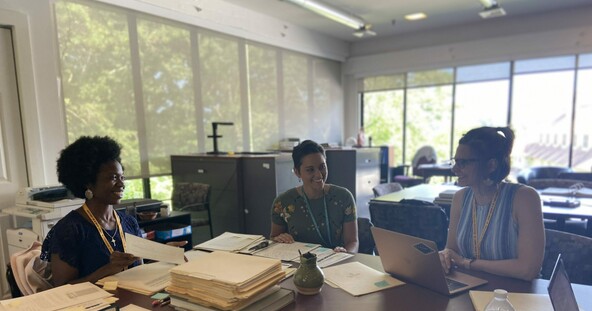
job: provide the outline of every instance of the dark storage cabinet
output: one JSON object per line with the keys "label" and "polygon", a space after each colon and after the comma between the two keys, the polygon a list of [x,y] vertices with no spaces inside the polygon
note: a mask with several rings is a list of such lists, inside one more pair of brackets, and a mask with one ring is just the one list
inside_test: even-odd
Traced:
{"label": "dark storage cabinet", "polygon": [[269,236],[271,224],[270,216],[273,199],[279,194],[298,185],[298,179],[292,172],[292,165],[291,155],[287,153],[278,154],[250,155],[208,155],[204,154],[188,155],[171,155],[173,183],[182,182],[197,182],[211,185],[210,206],[213,235],[217,236],[226,231],[241,233],[258,234]]}
{"label": "dark storage cabinet", "polygon": [[204,156],[192,155],[171,155],[171,161],[173,181],[173,185],[180,182],[197,182],[211,185],[210,186],[209,206],[211,215],[211,224],[214,237],[226,231],[237,232],[244,232],[244,216],[240,204],[243,200],[241,186],[242,176],[240,168],[240,158],[236,157]]}
{"label": "dark storage cabinet", "polygon": [[357,148],[355,149],[326,149],[327,163],[329,172],[327,182],[347,188],[352,194],[356,201],[358,217],[370,217],[368,205],[373,196],[372,188],[380,183],[380,148]]}

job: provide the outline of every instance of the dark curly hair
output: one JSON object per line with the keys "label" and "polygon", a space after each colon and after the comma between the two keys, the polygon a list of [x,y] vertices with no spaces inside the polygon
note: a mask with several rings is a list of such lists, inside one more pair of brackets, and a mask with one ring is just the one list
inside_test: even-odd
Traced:
{"label": "dark curly hair", "polygon": [[74,142],[61,151],[59,159],[57,161],[57,170],[58,180],[75,196],[79,198],[85,198],[84,194],[88,184],[95,184],[101,165],[113,161],[121,162],[120,156],[121,150],[120,144],[108,136],[103,137],[97,136],[92,137],[88,136],[81,136]]}
{"label": "dark curly hair", "polygon": [[513,131],[508,127],[482,127],[473,129],[468,132],[459,140],[459,144],[467,145],[475,152],[478,157],[485,160],[496,159],[498,163],[497,169],[489,174],[489,178],[495,182],[499,182],[505,179],[509,174],[511,166],[510,157],[513,148],[513,144],[515,136]]}
{"label": "dark curly hair", "polygon": [[292,157],[295,170],[299,170],[302,163],[302,158],[309,154],[320,153],[326,158],[325,150],[322,146],[315,142],[311,140],[305,140],[293,148]]}

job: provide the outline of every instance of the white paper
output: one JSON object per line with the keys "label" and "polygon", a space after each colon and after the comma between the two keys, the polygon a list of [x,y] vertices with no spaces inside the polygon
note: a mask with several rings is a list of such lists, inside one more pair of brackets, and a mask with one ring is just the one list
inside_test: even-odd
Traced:
{"label": "white paper", "polygon": [[89,310],[93,310],[101,305],[107,305],[101,300],[113,295],[96,286],[88,282],[76,284],[68,284],[31,295],[17,298],[0,301],[0,308],[7,311],[14,310],[39,311],[52,311],[67,308],[81,308]]}
{"label": "white paper", "polygon": [[227,251],[238,251],[242,249],[248,249],[251,245],[255,245],[265,239],[262,235],[257,235],[241,234],[229,232],[224,232],[224,233],[216,237],[198,245],[194,246],[194,249],[216,250]]}
{"label": "white paper", "polygon": [[[348,253],[342,252],[334,252],[333,249],[323,247],[319,247],[309,252],[311,252],[317,256],[317,265],[321,268],[327,267],[343,260],[353,257],[353,255]],[[300,257],[294,260],[296,262],[300,262]]]}
{"label": "white paper", "polygon": [[292,243],[274,243],[258,252],[254,253],[254,255],[264,257],[278,259],[285,261],[294,261],[299,259],[300,255],[318,248],[321,246],[318,244],[314,244],[298,242],[294,242]]}
{"label": "white paper", "polygon": [[124,307],[119,309],[121,311],[150,311],[150,309],[148,309],[132,304],[130,304]]}
{"label": "white paper", "polygon": [[351,262],[344,264],[330,267],[323,269],[326,278],[329,282],[338,286],[354,296],[358,296],[405,284],[405,283],[392,277],[386,273],[380,272],[361,263],[357,262]]}
{"label": "white paper", "polygon": [[181,247],[175,247],[145,239],[132,234],[126,233],[125,235],[127,247],[126,252],[130,253],[138,257],[170,263],[181,264],[185,263],[184,256],[184,249]]}

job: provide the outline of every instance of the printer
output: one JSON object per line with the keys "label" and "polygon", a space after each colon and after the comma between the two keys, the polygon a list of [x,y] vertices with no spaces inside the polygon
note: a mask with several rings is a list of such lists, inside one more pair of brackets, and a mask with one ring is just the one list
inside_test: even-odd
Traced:
{"label": "printer", "polygon": [[16,196],[16,206],[3,209],[1,212],[14,216],[14,223],[15,227],[19,227],[19,220],[25,219],[25,222],[31,221],[31,229],[43,240],[51,228],[63,217],[71,211],[76,209],[84,203],[84,199],[76,198],[63,186],[47,186],[45,187],[26,187],[19,190]]}

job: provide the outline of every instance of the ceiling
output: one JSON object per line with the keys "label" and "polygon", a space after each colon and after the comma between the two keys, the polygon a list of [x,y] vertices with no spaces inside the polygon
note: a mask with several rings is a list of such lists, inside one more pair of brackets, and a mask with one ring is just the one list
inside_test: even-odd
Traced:
{"label": "ceiling", "polygon": [[[458,25],[478,23],[482,21],[478,13],[484,8],[478,0],[342,0],[317,0],[334,7],[339,7],[344,11],[361,17],[372,25],[372,30],[377,33],[377,37],[387,37]],[[366,39],[354,37],[352,29],[282,0],[223,0],[226,2],[270,16],[300,26],[349,42],[355,42]],[[499,5],[506,11],[507,15],[498,19],[545,13],[553,11],[569,9],[592,5],[592,0],[498,0]],[[427,19],[416,21],[405,21],[404,15],[418,12],[423,12],[428,15]]]}

